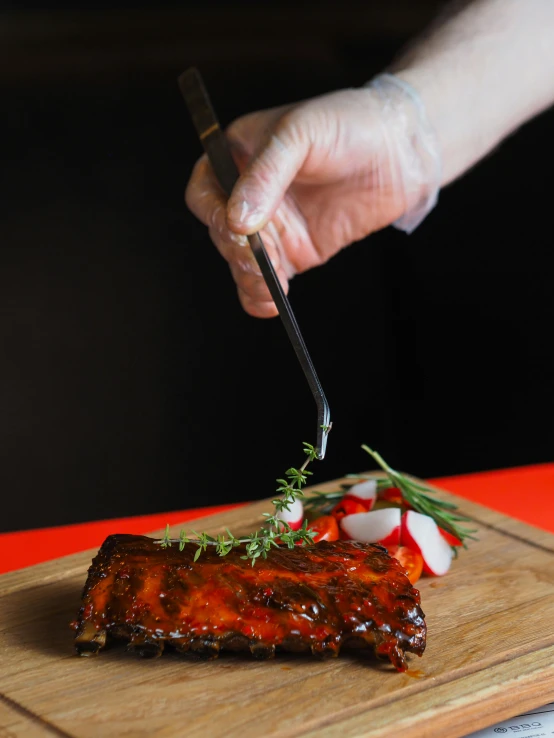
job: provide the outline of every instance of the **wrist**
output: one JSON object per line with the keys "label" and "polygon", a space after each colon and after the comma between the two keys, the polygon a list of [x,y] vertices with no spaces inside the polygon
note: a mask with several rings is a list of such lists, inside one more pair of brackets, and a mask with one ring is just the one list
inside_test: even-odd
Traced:
{"label": "wrist", "polygon": [[554,48],[551,31],[554,20],[554,3],[548,0],[473,0],[469,2],[454,2],[449,7],[449,14],[436,22],[424,35],[395,61],[389,71],[410,84],[417,90],[426,108],[429,119],[436,131],[443,160],[443,186],[468,170],[520,126],[552,104],[554,100]]}
{"label": "wrist", "polygon": [[445,81],[431,69],[413,67],[399,68],[394,70],[394,75],[407,83],[416,90],[425,108],[428,119],[435,132],[438,148],[442,162],[441,187],[445,186],[466,172],[501,140],[505,134],[503,130],[491,130],[479,119],[483,109],[478,105],[475,92],[471,88],[462,93],[463,80],[460,85],[454,80]]}
{"label": "wrist", "polygon": [[391,182],[398,195],[404,200],[402,213],[392,225],[410,234],[421,223],[436,204],[442,180],[442,161],[436,133],[428,118],[424,103],[415,89],[408,83],[395,75],[384,73],[376,77],[365,85],[375,99],[381,111],[382,121],[387,145]]}

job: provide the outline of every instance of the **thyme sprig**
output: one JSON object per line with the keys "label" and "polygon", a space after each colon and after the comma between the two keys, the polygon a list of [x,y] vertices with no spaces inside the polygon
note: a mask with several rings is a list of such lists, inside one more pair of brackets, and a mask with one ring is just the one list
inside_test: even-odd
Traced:
{"label": "thyme sprig", "polygon": [[193,531],[194,538],[189,538],[184,530],[180,531],[178,540],[171,538],[168,525],[162,538],[156,542],[163,548],[171,547],[174,543],[178,545],[181,552],[188,543],[197,545],[194,561],[210,546],[215,546],[216,553],[220,556],[225,556],[238,546],[245,545],[245,554],[240,557],[254,564],[259,557],[266,558],[271,548],[285,543],[291,550],[298,543],[305,545],[311,543],[316,534],[308,529],[308,520],[304,521],[302,527],[294,532],[289,524],[278,517],[285,510],[290,511],[290,507],[298,497],[305,497],[302,489],[312,472],[307,470],[308,464],[318,458],[317,451],[313,445],[304,442],[304,452],[307,456],[302,466],[298,469],[292,467],[287,470],[284,477],[277,480],[278,486],[276,491],[280,496],[272,501],[274,513],[263,513],[264,524],[261,528],[250,535],[242,538],[235,537],[230,530],[226,528],[227,536],[221,534],[214,537],[204,532],[200,533]]}

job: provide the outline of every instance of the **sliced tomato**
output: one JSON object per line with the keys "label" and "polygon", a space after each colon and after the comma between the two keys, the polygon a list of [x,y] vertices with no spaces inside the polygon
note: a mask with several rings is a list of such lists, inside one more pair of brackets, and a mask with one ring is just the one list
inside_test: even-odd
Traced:
{"label": "sliced tomato", "polygon": [[405,502],[400,489],[395,487],[391,487],[386,489],[379,493],[379,499],[394,503],[400,505],[406,504]]}
{"label": "sliced tomato", "polygon": [[352,499],[344,498],[331,510],[331,515],[339,522],[344,516],[363,512],[363,513],[367,512],[366,506]]}
{"label": "sliced tomato", "polygon": [[389,554],[398,560],[405,570],[411,583],[414,584],[418,581],[422,573],[423,567],[423,559],[421,554],[405,546],[392,546],[388,548]]}
{"label": "sliced tomato", "polygon": [[316,518],[313,522],[309,524],[308,529],[316,533],[313,542],[326,541],[335,541],[339,539],[339,528],[336,518],[331,515],[327,515]]}
{"label": "sliced tomato", "polygon": [[463,545],[461,540],[451,533],[445,530],[439,526],[439,530],[442,535],[450,546],[454,547],[458,547]]}

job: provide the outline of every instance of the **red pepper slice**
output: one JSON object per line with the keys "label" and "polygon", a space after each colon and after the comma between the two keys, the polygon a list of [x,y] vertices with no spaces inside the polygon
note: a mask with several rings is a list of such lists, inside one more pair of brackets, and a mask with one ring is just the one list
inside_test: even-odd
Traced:
{"label": "red pepper slice", "polygon": [[406,505],[400,489],[395,487],[391,487],[386,489],[379,493],[379,499],[383,500],[400,505]]}
{"label": "red pepper slice", "polygon": [[331,510],[331,515],[339,522],[344,516],[363,512],[367,512],[366,506],[352,499],[344,498]]}

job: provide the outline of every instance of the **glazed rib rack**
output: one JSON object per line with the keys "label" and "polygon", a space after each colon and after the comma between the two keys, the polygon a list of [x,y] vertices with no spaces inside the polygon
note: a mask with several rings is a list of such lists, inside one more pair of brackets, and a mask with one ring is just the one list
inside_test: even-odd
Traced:
{"label": "glazed rib rack", "polygon": [[270,658],[279,650],[300,652],[307,651],[320,656],[337,656],[342,647],[372,648],[377,656],[389,660],[398,671],[407,669],[405,652],[422,655],[425,647],[426,629],[419,593],[410,583],[400,564],[380,546],[349,541],[323,542],[314,545],[276,548],[253,566],[239,546],[222,558],[211,547],[193,562],[197,547],[189,542],[181,552],[177,544],[165,549],[151,538],[131,535],[112,535],[107,538],[92,563],[84,589],[81,608],[76,623],[76,650],[82,655],[94,655],[104,648],[109,638],[126,640],[130,649],[144,656],[159,656],[167,644],[181,652],[215,658],[221,649],[250,651],[257,658]]}

